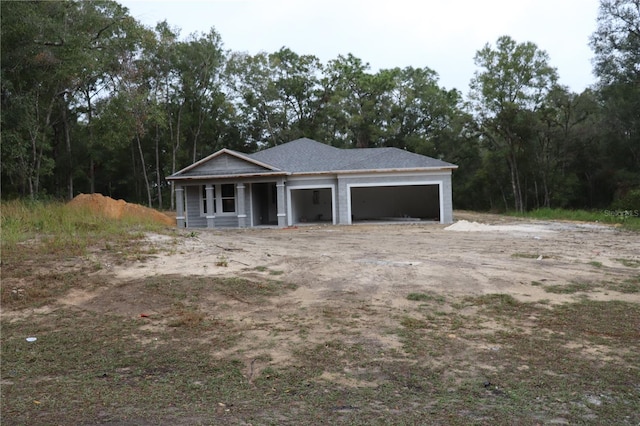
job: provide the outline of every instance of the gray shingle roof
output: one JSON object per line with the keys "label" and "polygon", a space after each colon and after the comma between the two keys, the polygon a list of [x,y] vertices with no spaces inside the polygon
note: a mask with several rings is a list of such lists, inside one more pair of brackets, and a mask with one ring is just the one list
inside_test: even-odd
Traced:
{"label": "gray shingle roof", "polygon": [[274,147],[248,155],[248,157],[292,173],[324,172],[341,171],[399,169],[440,168],[456,168],[456,165],[396,148],[378,148],[340,149],[306,138],[302,138]]}

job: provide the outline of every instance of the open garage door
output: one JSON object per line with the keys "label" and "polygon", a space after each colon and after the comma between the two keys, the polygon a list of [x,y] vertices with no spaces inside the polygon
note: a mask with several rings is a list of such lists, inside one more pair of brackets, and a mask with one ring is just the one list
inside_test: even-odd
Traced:
{"label": "open garage door", "polygon": [[289,188],[289,218],[290,222],[289,225],[308,223],[335,223],[334,198],[333,187],[296,188]]}
{"label": "open garage door", "polygon": [[350,187],[350,209],[352,223],[360,221],[434,221],[441,222],[441,208],[440,183],[435,184],[413,185],[365,186],[358,186],[354,185]]}

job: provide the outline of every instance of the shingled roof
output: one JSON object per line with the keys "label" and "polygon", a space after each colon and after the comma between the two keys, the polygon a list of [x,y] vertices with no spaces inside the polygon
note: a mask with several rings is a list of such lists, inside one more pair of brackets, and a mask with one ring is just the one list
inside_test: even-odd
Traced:
{"label": "shingled roof", "polygon": [[396,148],[370,148],[342,149],[334,147],[306,138],[302,138],[287,143],[248,155],[251,159],[268,164],[291,173],[312,173],[350,171],[440,168],[456,169],[456,165],[426,156],[420,155]]}

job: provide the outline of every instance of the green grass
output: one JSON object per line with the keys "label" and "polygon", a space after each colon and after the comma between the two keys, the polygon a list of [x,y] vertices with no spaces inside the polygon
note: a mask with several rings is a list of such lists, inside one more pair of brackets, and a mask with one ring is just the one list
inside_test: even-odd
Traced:
{"label": "green grass", "polygon": [[407,295],[407,299],[413,301],[421,301],[428,302],[433,301],[439,303],[443,303],[446,299],[442,296],[437,294],[427,293],[410,293]]}
{"label": "green grass", "polygon": [[76,255],[85,254],[87,247],[102,241],[117,241],[124,238],[128,241],[132,237],[141,237],[145,231],[157,231],[167,228],[146,219],[123,218],[119,220],[111,219],[93,213],[85,208],[72,207],[60,202],[33,202],[21,200],[0,202],[0,224],[2,232],[2,254],[23,248],[18,246],[29,241],[37,241],[36,247],[40,253],[64,252],[70,255]]}
{"label": "green grass", "polygon": [[530,218],[542,220],[563,220],[622,225],[623,228],[635,231],[640,231],[640,217],[630,216],[619,216],[608,210],[600,210],[594,211],[542,208],[523,213],[510,212],[509,215],[513,216]]}
{"label": "green grass", "polygon": [[625,266],[629,267],[636,268],[640,267],[640,260],[618,258],[617,261],[621,263]]}
{"label": "green grass", "polygon": [[572,283],[545,286],[544,290],[549,293],[562,294],[571,294],[579,292],[589,292],[594,291],[595,288],[600,287],[600,285],[594,283],[576,282],[570,282]]}

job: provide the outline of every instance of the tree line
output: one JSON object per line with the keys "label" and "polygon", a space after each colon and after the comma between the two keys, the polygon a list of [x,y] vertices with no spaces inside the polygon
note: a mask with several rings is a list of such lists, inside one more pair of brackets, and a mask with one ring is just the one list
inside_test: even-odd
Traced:
{"label": "tree line", "polygon": [[71,198],[81,192],[95,192],[164,209],[173,207],[173,196],[164,177],[224,147],[248,153],[305,136],[341,148],[370,147],[396,147],[459,164],[454,174],[454,204],[458,208],[524,211],[541,207],[582,208],[637,208],[640,201],[640,0],[602,0],[591,43],[597,84],[577,94],[558,84],[558,75],[546,52],[530,42],[519,43],[507,35],[478,49],[474,59],[477,69],[467,94],[439,86],[437,73],[429,68],[405,67],[372,71],[366,62],[350,54],[322,63],[315,55],[299,55],[288,48],[253,55],[225,50],[216,29],[183,37],[164,20],[151,29],[140,24],[116,1],[1,2],[1,161],[2,197]]}

